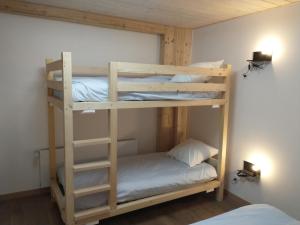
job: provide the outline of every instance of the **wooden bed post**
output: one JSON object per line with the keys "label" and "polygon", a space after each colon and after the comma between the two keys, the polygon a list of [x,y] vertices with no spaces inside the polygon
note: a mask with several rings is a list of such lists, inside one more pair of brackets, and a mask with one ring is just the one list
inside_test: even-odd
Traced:
{"label": "wooden bed post", "polygon": [[[48,131],[49,151],[49,163],[50,179],[50,183],[54,180],[55,182],[56,178],[56,149],[55,130],[55,117],[54,106],[50,103],[48,101]],[[46,71],[47,79],[48,80],[53,80],[54,76],[53,72]],[[48,96],[53,96],[53,89],[48,88]],[[46,59],[46,65],[54,60],[48,59]],[[54,200],[53,194],[51,190],[51,199]]]}
{"label": "wooden bed post", "polygon": [[220,146],[221,150],[218,156],[218,168],[217,166],[218,172],[217,170],[220,183],[220,187],[217,190],[216,200],[221,201],[223,200],[224,190],[224,181],[226,165],[226,154],[227,150],[228,134],[229,114],[229,108],[230,88],[230,87],[231,65],[227,65],[227,67],[230,71],[225,79],[226,89],[225,96],[225,103],[221,108],[221,121]]}
{"label": "wooden bed post", "polygon": [[65,168],[65,203],[66,225],[74,225],[74,204],[73,169],[74,162],[73,141],[73,111],[72,107],[73,103],[72,94],[72,61],[70,52],[63,52],[62,54],[63,68],[62,73],[63,77],[64,99],[64,106],[63,110],[64,118],[64,154],[65,160],[64,164]]}
{"label": "wooden bed post", "polygon": [[[109,194],[109,205],[111,209],[112,210],[116,209],[117,205],[117,150],[118,128],[118,113],[117,109],[109,109],[109,133],[111,141],[109,145],[109,158],[110,162],[109,173],[110,193]],[[117,82],[118,75],[117,64],[112,62],[109,65],[109,98],[111,102],[115,102],[118,100],[117,91]]]}

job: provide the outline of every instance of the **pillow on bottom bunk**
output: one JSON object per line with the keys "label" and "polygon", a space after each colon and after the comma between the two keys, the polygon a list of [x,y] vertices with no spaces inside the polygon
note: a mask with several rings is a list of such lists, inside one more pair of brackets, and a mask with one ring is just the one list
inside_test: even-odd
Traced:
{"label": "pillow on bottom bunk", "polygon": [[191,167],[195,166],[195,165],[199,164],[209,158],[214,156],[218,154],[218,149],[217,149],[202,142],[197,140],[192,139],[188,139],[188,140],[176,146],[167,153],[167,155],[185,163]]}

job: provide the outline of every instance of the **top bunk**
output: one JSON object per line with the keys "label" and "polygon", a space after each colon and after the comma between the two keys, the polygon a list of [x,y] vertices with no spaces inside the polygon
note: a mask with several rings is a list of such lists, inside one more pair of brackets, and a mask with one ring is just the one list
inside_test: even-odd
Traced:
{"label": "top bunk", "polygon": [[[111,109],[134,108],[170,107],[193,106],[218,106],[223,105],[228,102],[229,90],[229,77],[231,73],[231,65],[225,65],[221,68],[208,68],[181,66],[166,65],[146,64],[122,62],[111,62],[105,67],[84,67],[72,66],[71,52],[62,52],[61,59],[54,61],[50,60],[46,60],[47,85],[48,89],[48,102],[61,109],[68,107],[75,111],[78,110],[92,110]],[[174,75],[180,75],[181,80],[173,81]],[[197,78],[190,80],[185,78]]]}

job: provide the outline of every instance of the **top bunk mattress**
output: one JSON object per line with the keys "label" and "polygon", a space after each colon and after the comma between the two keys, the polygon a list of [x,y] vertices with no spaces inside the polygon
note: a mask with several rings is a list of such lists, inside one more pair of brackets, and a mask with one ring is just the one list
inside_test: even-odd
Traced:
{"label": "top bunk mattress", "polygon": [[[72,93],[74,102],[102,102],[108,100],[108,84],[107,77],[73,77],[72,82]],[[185,100],[208,99],[213,99],[217,98],[221,95],[216,92],[119,92],[118,95],[118,100],[123,101],[138,101],[171,100]],[[147,76],[149,77],[137,78],[119,77],[118,80],[125,82],[133,82],[140,83],[138,82],[157,83],[171,83],[171,76]],[[62,97],[62,93],[56,90],[55,95],[57,97]]]}
{"label": "top bunk mattress", "polygon": [[[198,183],[208,182],[216,178],[217,174],[214,167],[204,162],[193,167],[190,167],[184,163],[170,157],[165,154],[167,153],[150,153],[152,154],[147,154],[123,157],[118,159],[117,176],[118,180],[117,191],[117,199],[119,203],[130,201],[152,196],[177,190],[184,187]],[[74,188],[77,189],[107,183],[107,174],[105,170],[97,170],[78,173],[74,176]],[[76,210],[81,210],[107,204],[107,193],[101,193],[80,198],[76,200],[75,205]],[[60,183],[64,187],[65,180],[64,173],[64,168],[60,167],[58,170],[58,178]]]}

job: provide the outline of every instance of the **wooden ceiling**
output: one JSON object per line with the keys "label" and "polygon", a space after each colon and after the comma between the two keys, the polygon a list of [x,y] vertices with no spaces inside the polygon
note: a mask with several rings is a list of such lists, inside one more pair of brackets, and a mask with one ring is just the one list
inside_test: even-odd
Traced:
{"label": "wooden ceiling", "polygon": [[121,17],[131,19],[181,27],[191,28],[195,28],[204,26],[227,20],[265,10],[281,6],[287,5],[294,2],[299,2],[300,0],[87,0],[23,0],[29,2],[49,5],[92,12],[101,14]]}

